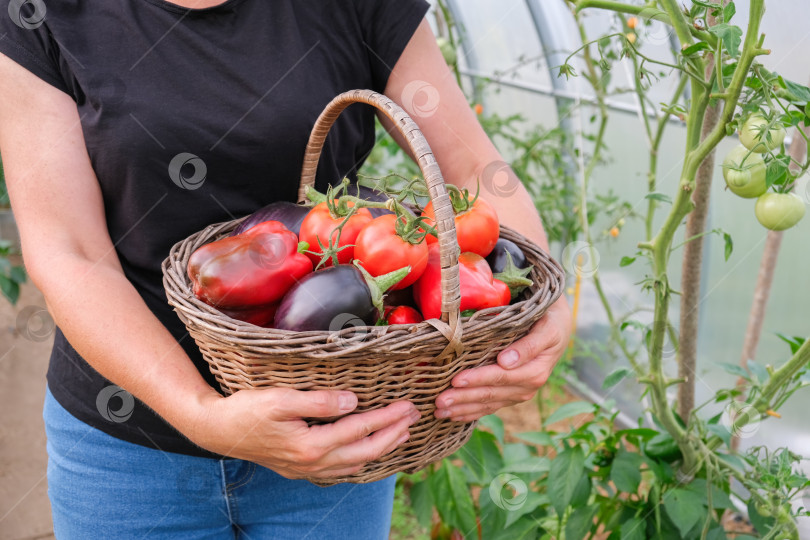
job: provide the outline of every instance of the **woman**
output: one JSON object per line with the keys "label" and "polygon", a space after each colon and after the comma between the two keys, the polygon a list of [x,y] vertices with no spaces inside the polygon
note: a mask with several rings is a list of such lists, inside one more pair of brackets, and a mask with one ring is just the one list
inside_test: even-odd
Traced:
{"label": "woman", "polygon": [[[272,200],[294,200],[303,150],[314,119],[332,97],[351,88],[373,88],[403,105],[416,117],[449,183],[474,188],[478,177],[502,159],[484,133],[445,64],[424,16],[428,6],[423,0],[187,0],[33,1],[11,0],[0,45],[0,147],[29,275],[44,295],[57,327],[44,412],[49,450],[48,478],[55,533],[59,539],[88,538],[388,538],[394,480],[319,488],[296,477],[344,475],[393,450],[408,438],[408,426],[418,418],[412,403],[402,402],[310,429],[301,418],[346,414],[358,403],[353,393],[264,389],[222,397],[197,348],[165,301],[159,266],[171,245],[208,224],[247,214]],[[568,306],[560,300],[530,334],[500,353],[497,364],[463,372],[437,400],[437,416],[467,422],[531,397],[545,381],[567,342],[570,330]],[[372,108],[356,105],[345,112],[331,132],[321,159],[317,188],[353,176],[374,143]],[[504,222],[545,246],[547,241],[531,200],[510,170],[507,189],[486,194]]]}

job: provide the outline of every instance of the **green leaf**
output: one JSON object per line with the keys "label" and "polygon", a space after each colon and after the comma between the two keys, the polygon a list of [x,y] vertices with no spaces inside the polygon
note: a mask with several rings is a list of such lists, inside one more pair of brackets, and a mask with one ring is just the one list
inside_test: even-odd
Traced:
{"label": "green leaf", "polygon": [[592,489],[592,485],[590,477],[586,474],[583,474],[580,478],[574,490],[570,504],[574,508],[586,505],[589,501]]}
{"label": "green leaf", "polygon": [[725,6],[723,10],[723,22],[729,23],[733,17],[736,13],[736,7],[733,1]]}
{"label": "green leaf", "polygon": [[[724,528],[721,526],[717,526],[717,527],[710,529],[706,537],[709,540],[727,540],[727,536],[726,536]],[[742,537],[736,536],[737,540]]]}
{"label": "green leaf", "polygon": [[636,259],[636,257],[623,256],[619,264],[620,267],[625,267],[631,265]]}
{"label": "green leaf", "polygon": [[644,459],[638,454],[621,449],[616,454],[611,467],[610,478],[618,490],[628,493],[636,493],[641,481],[641,466]]}
{"label": "green leaf", "polygon": [[[712,506],[716,509],[733,509],[735,508],[728,494],[715,484],[712,484]],[[707,488],[707,481],[703,478],[694,478],[692,482],[684,487],[694,493],[698,501],[705,505],[708,505]]]}
{"label": "green leaf", "polygon": [[639,518],[635,517],[622,523],[620,531],[621,532],[620,537],[621,540],[646,540],[646,529],[645,522]]}
{"label": "green leaf", "polygon": [[488,483],[491,479],[503,466],[503,461],[500,451],[495,442],[495,436],[491,433],[478,430],[475,430],[468,441],[456,454],[462,459],[473,476],[476,484],[483,485]]}
{"label": "green leaf", "polygon": [[790,346],[791,354],[795,354],[804,342],[805,340],[804,338],[797,336],[790,338],[780,333],[776,333],[776,336],[786,343]]}
{"label": "green leaf", "polygon": [[672,199],[667,195],[662,193],[653,192],[648,194],[644,196],[647,199],[659,201],[661,202],[672,203]]}
{"label": "green leaf", "polygon": [[449,526],[464,531],[471,531],[477,528],[475,511],[473,501],[462,471],[448,461],[444,461],[438,471],[431,477],[430,484],[433,500],[437,502],[437,509],[443,522]]}
{"label": "green leaf", "polygon": [[733,249],[733,241],[731,236],[727,233],[723,232],[724,242],[725,243],[724,254],[725,261],[728,261],[732,253]]}
{"label": "green leaf", "polygon": [[767,517],[761,516],[757,510],[752,497],[749,501],[747,508],[748,510],[748,516],[751,523],[759,534],[763,536],[769,533],[773,528],[776,520],[772,517]]}
{"label": "green leaf", "polygon": [[502,420],[497,416],[493,414],[482,417],[479,421],[479,425],[491,431],[495,436],[499,443],[503,444],[504,440],[504,425]]}
{"label": "green leaf", "polygon": [[699,41],[690,46],[689,46],[682,50],[683,56],[691,56],[701,51],[711,49],[707,42]]}
{"label": "green leaf", "polygon": [[810,102],[810,88],[804,85],[798,84],[786,79],[783,79],[785,84],[786,89],[792,94],[804,102]]}
{"label": "green leaf", "polygon": [[582,540],[590,532],[594,525],[594,518],[599,509],[599,505],[594,504],[588,506],[580,507],[574,510],[567,519],[565,530],[565,536],[566,540]]}
{"label": "green leaf", "polygon": [[527,459],[507,464],[498,472],[519,473],[529,473],[536,474],[539,476],[549,471],[551,461],[549,458],[540,456],[532,456]]}
{"label": "green leaf", "polygon": [[520,439],[533,444],[537,446],[546,446],[553,447],[554,445],[551,435],[545,432],[524,432],[513,435]]}
{"label": "green leaf", "polygon": [[595,406],[591,403],[582,401],[577,401],[564,404],[556,410],[545,420],[544,425],[549,425],[574,416],[588,413],[592,414],[595,410]]}
{"label": "green leaf", "polygon": [[786,155],[778,155],[766,163],[766,183],[768,187],[775,185],[783,185],[789,176],[790,157]]}
{"label": "green leaf", "polygon": [[581,448],[577,446],[567,449],[555,457],[551,464],[547,483],[548,494],[558,515],[563,516],[566,509],[571,502],[581,478],[585,475],[584,464],[585,458]]}
{"label": "green leaf", "polygon": [[668,491],[664,494],[663,499],[664,508],[672,521],[678,528],[684,538],[686,538],[688,533],[696,524],[704,519],[707,513],[706,509],[700,502],[696,501],[693,493],[688,490],[676,488]]}
{"label": "green leaf", "polygon": [[603,389],[607,389],[611,388],[616,385],[629,375],[633,373],[630,369],[624,367],[620,367],[612,372],[606,376],[602,386]]}
{"label": "green leaf", "polygon": [[716,35],[720,39],[722,40],[724,48],[726,49],[731,57],[736,58],[739,56],[739,49],[743,33],[742,29],[724,22],[716,25],[709,28],[709,32]]}
{"label": "green leaf", "polygon": [[763,383],[767,382],[770,376],[766,368],[752,360],[748,360],[747,365],[748,369],[758,382]]}
{"label": "green leaf", "polygon": [[0,274],[0,290],[12,305],[15,305],[19,298],[20,293],[19,284],[15,281],[13,281],[4,275]]}
{"label": "green leaf", "polygon": [[510,509],[509,513],[507,514],[505,526],[508,528],[526,514],[533,512],[536,508],[549,502],[548,497],[531,490],[527,490],[525,500],[517,507]]}
{"label": "green leaf", "polygon": [[428,480],[415,482],[410,488],[409,494],[411,506],[418,521],[423,528],[430,528],[432,520],[434,503]]}
{"label": "green leaf", "polygon": [[721,362],[717,363],[727,372],[733,375],[737,375],[747,380],[751,379],[750,378],[750,374],[742,367],[736,364]]}

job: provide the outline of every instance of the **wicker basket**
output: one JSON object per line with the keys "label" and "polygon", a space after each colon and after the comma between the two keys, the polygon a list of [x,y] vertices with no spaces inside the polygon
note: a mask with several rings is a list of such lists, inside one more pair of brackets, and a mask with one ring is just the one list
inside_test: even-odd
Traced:
{"label": "wicker basket", "polygon": [[400,471],[414,472],[453,453],[466,442],[476,424],[434,418],[434,401],[459,371],[494,362],[497,353],[527,332],[562,292],[564,276],[560,266],[530,240],[506,227],[501,227],[500,235],[518,244],[534,267],[530,276],[534,284],[524,292],[522,300],[507,307],[484,309],[469,317],[461,318],[458,267],[458,253],[452,208],[438,166],[424,137],[412,119],[389,98],[368,90],[356,90],[336,96],[316,121],[305,153],[300,194],[314,181],[320,153],[331,126],[346,107],[357,102],[373,105],[389,117],[407,140],[425,178],[434,205],[442,265],[442,318],[413,325],[353,327],[334,332],[322,331],[296,332],[262,328],[230,318],[194,297],[186,269],[189,258],[196,248],[229,234],[242,219],[212,225],[173,246],[162,266],[168,300],[195,340],[225,394],[242,389],[278,386],[304,390],[329,389],[351,390],[358,395],[358,411],[376,409],[398,400],[410,400],[421,411],[421,420],[410,427],[410,440],[352,476],[310,480],[322,486],[343,482],[363,483],[378,480]]}

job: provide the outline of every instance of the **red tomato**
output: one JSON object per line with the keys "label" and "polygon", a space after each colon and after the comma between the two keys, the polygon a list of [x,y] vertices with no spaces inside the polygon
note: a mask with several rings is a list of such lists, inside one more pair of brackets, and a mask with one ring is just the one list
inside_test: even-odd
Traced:
{"label": "red tomato", "polygon": [[408,306],[392,306],[386,310],[386,320],[390,325],[397,324],[415,324],[423,321],[424,320],[421,314],[416,310]]}
{"label": "red tomato", "polygon": [[400,237],[395,230],[397,216],[388,214],[376,218],[365,226],[356,238],[354,250],[354,258],[359,261],[365,270],[375,277],[394,271],[407,266],[411,267],[410,273],[401,281],[392,287],[391,290],[404,289],[416,281],[423,273],[427,264],[428,254],[428,247],[425,241],[413,244]]}
{"label": "red tomato", "polygon": [[[311,209],[302,222],[300,228],[299,241],[309,243],[309,250],[317,254],[306,253],[315,266],[320,262],[322,252],[318,240],[326,247],[328,247],[332,233],[342,222],[344,218],[340,217],[336,218],[332,217],[326,203],[319,203]],[[337,247],[348,246],[337,254],[339,264],[347,264],[353,259],[354,251],[353,245],[359,233],[373,219],[367,208],[361,208],[350,218],[342,230]],[[333,265],[331,259],[323,266],[328,267]]]}
{"label": "red tomato", "polygon": [[[492,251],[499,237],[499,221],[495,209],[483,199],[479,197],[473,204],[471,208],[456,215],[455,220],[457,239],[461,253],[470,252],[485,257]],[[435,227],[434,220],[433,205],[431,201],[423,210],[422,216],[427,217],[426,223]],[[437,238],[430,234],[426,236],[428,243],[437,243]]]}

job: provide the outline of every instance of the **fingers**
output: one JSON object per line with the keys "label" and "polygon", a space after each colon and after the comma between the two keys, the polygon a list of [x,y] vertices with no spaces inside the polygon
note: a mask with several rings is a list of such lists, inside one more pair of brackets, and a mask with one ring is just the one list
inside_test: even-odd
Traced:
{"label": "fingers", "polygon": [[474,387],[493,386],[520,386],[528,388],[538,388],[544,384],[556,363],[556,358],[541,356],[532,361],[512,370],[507,370],[496,364],[489,365],[463,371],[452,380],[453,389],[465,389]]}
{"label": "fingers", "polygon": [[351,392],[345,391],[304,391],[289,389],[276,388],[265,390],[267,392],[275,392],[282,395],[274,397],[274,414],[279,419],[294,419],[306,417],[318,418],[343,415],[349,413],[357,407],[357,396]]}
{"label": "fingers", "polygon": [[482,403],[464,403],[456,405],[446,409],[437,409],[434,415],[438,418],[448,418],[454,421],[458,421],[463,418],[469,418],[476,419],[493,413],[502,408],[516,404],[519,401],[511,400],[506,400],[502,401],[497,401]]}
{"label": "fingers", "polygon": [[412,418],[406,416],[395,423],[377,431],[371,435],[348,445],[339,447],[329,454],[325,460],[331,468],[335,468],[335,464],[339,467],[349,465],[361,465],[375,460],[391,452],[408,440],[410,434],[408,429],[412,422]]}
{"label": "fingers", "polygon": [[333,423],[311,427],[310,436],[314,442],[328,451],[332,450],[340,446],[344,446],[369,437],[371,434],[388,427],[404,419],[408,420],[408,424],[417,422],[420,416],[414,405],[406,401],[391,404],[383,408],[347,416]]}
{"label": "fingers", "polygon": [[439,395],[436,401],[437,410],[451,410],[463,404],[486,404],[496,402],[506,402],[513,404],[531,399],[535,393],[535,389],[525,386],[492,386],[476,387],[462,390],[452,389],[446,391]]}

